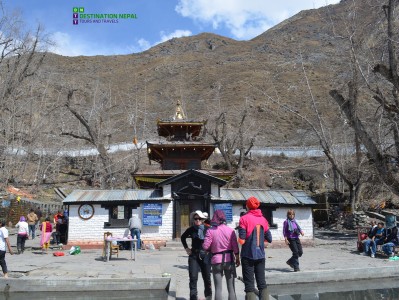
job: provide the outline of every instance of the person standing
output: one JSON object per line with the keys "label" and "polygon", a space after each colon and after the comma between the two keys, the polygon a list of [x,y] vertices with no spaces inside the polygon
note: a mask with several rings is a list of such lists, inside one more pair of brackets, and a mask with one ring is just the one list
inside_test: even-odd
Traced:
{"label": "person standing", "polygon": [[[211,300],[212,296],[211,269],[211,265],[209,259],[209,254],[206,254],[202,247],[206,233],[206,228],[203,224],[203,222],[206,218],[200,209],[190,214],[190,220],[194,224],[186,230],[181,236],[181,241],[186,252],[189,256],[188,258],[189,276],[190,300],[197,300],[198,298],[197,284],[198,280],[198,273],[200,269],[204,283],[204,293],[207,300]],[[188,247],[186,240],[187,238],[191,238],[191,248]]]}
{"label": "person standing", "polygon": [[27,221],[29,229],[29,235],[33,236],[32,237],[32,241],[35,237],[35,231],[36,223],[38,222],[38,218],[33,209],[30,209],[30,211],[28,215],[27,216]]}
{"label": "person standing", "polygon": [[4,278],[8,278],[8,272],[7,265],[5,260],[6,248],[6,244],[10,255],[13,255],[13,251],[12,251],[8,236],[8,231],[5,227],[5,221],[1,220],[0,221],[0,265],[2,269],[3,275],[4,273]]}
{"label": "person standing", "polygon": [[129,220],[129,227],[131,234],[132,239],[137,238],[137,241],[136,250],[140,250],[141,248],[141,236],[142,222],[139,216],[137,215],[132,215],[132,216]]}
{"label": "person standing", "polygon": [[36,216],[37,214],[38,220],[40,222],[43,215],[41,210],[40,207],[37,207],[36,211],[35,212]]}
{"label": "person standing", "polygon": [[18,227],[17,242],[17,250],[18,254],[20,254],[24,252],[25,248],[25,242],[29,237],[29,226],[24,216],[21,216],[19,221],[15,226],[17,229]]}
{"label": "person standing", "polygon": [[222,295],[223,275],[225,275],[228,293],[228,300],[236,300],[235,286],[234,279],[236,276],[236,269],[234,268],[240,266],[239,251],[236,234],[233,229],[226,225],[226,218],[224,212],[221,210],[216,210],[210,222],[211,227],[207,230],[203,245],[202,244],[203,249],[212,253],[211,263],[215,289],[215,296],[214,300],[223,300]]}
{"label": "person standing", "polygon": [[285,242],[289,247],[292,252],[292,256],[286,263],[296,272],[300,271],[299,264],[299,257],[301,257],[303,253],[302,246],[298,235],[304,235],[304,233],[299,225],[295,219],[295,212],[292,208],[287,211],[287,218],[283,224],[283,233],[285,240]]}
{"label": "person standing", "polygon": [[252,196],[246,200],[247,213],[240,218],[238,231],[239,233],[239,237],[238,242],[242,245],[241,254],[241,263],[246,295],[245,300],[255,300],[258,298],[255,292],[254,276],[256,279],[257,287],[259,291],[259,299],[264,300],[268,300],[269,298],[265,276],[265,253],[264,246],[265,240],[271,243],[272,241],[272,237],[267,220],[263,216],[261,210],[259,209],[260,203],[258,199]]}
{"label": "person standing", "polygon": [[46,253],[47,254],[48,252],[50,241],[51,236],[53,228],[51,222],[50,224],[50,219],[51,218],[47,217],[44,222],[40,225],[40,229],[42,233],[40,243],[41,248],[42,246],[42,254]]}

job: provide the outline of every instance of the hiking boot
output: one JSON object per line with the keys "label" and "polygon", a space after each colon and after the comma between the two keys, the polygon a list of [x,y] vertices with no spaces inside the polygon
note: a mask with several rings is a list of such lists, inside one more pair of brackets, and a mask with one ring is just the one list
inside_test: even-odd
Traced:
{"label": "hiking boot", "polygon": [[245,300],[257,300],[257,295],[253,292],[247,292],[245,296]]}
{"label": "hiking boot", "polygon": [[285,262],[287,263],[286,264],[290,266],[290,267],[294,269],[294,265],[291,264],[289,260]]}
{"label": "hiking boot", "polygon": [[269,295],[268,290],[266,287],[264,290],[263,288],[260,292],[259,290],[259,299],[262,300],[269,300]]}

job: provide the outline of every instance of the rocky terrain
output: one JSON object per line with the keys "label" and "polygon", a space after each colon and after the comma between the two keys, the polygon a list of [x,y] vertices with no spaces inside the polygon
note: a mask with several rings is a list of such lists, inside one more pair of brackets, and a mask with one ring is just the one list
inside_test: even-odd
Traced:
{"label": "rocky terrain", "polygon": [[[43,182],[40,191],[45,193],[55,185],[50,182],[68,182],[75,178],[75,185],[85,185],[84,174],[92,173],[98,157],[80,158],[47,158],[49,151],[41,154],[34,153],[33,149],[56,150],[90,147],[87,140],[74,138],[66,133],[85,134],[85,128],[66,107],[69,91],[75,91],[68,103],[88,121],[103,145],[133,141],[134,136],[143,141],[157,138],[156,120],[172,117],[177,100],[181,101],[188,119],[207,120],[208,131],[212,130],[219,113],[225,112],[231,135],[236,134],[237,126],[245,108],[249,113],[245,124],[247,137],[256,136],[255,146],[313,146],[319,144],[311,125],[318,129],[322,121],[327,136],[335,144],[341,145],[351,141],[352,133],[334,101],[329,95],[330,89],[338,89],[346,93],[347,83],[352,76],[349,38],[352,31],[356,31],[356,49],[359,61],[366,66],[380,59],[385,50],[382,36],[384,14],[382,7],[384,0],[343,0],[339,3],[314,10],[303,11],[249,41],[238,41],[208,33],[170,40],[141,53],[117,56],[65,57],[48,53],[37,76],[30,81],[27,89],[21,91],[21,99],[33,99],[22,108],[21,123],[33,124],[20,145],[27,148],[32,164],[17,162],[22,166],[10,177],[17,186],[26,184],[37,189],[37,173]],[[331,189],[334,185],[330,167],[324,158],[310,158],[288,159],[282,156],[275,158],[249,159],[245,167],[247,175],[242,185],[246,187],[271,188],[299,188],[318,193]],[[116,178],[118,188],[132,187],[129,172],[132,159],[121,153],[116,159],[125,165]],[[359,98],[358,115],[365,115],[371,125],[374,121],[368,110],[375,104],[363,93]],[[142,152],[140,166],[147,168],[146,155]],[[365,199],[375,198],[371,190]],[[218,161],[211,161],[209,167],[214,166]],[[212,140],[206,134],[205,140]]]}
{"label": "rocky terrain", "polygon": [[[350,60],[347,26],[356,26],[364,39],[362,45],[372,52],[380,51],[376,36],[378,28],[374,26],[382,17],[381,1],[360,0],[354,1],[343,0],[340,4],[332,5],[315,10],[303,11],[249,41],[238,41],[208,33],[170,40],[141,53],[119,56],[66,57],[50,54],[46,57],[41,75],[46,84],[45,96],[50,107],[65,102],[68,89],[77,89],[76,107],[84,111],[92,107],[95,98],[112,98],[112,104],[117,106],[108,117],[119,119],[112,123],[113,129],[112,142],[129,142],[136,133],[140,140],[154,137],[156,129],[154,125],[157,118],[170,118],[177,100],[181,100],[188,118],[209,120],[209,127],[221,111],[227,111],[230,126],[234,127],[244,108],[248,108],[255,127],[260,129],[257,139],[258,146],[279,145],[301,145],[318,144],[308,124],[280,107],[286,105],[316,123],[315,111],[311,101],[311,92],[317,104],[319,112],[330,126],[332,137],[341,136],[343,123],[337,107],[328,93],[333,88],[343,88],[351,74],[348,64]],[[72,127],[70,117],[62,108],[52,112],[55,121],[62,117],[64,127]],[[356,10],[356,19],[350,19]],[[51,133],[58,135],[53,126]]]}

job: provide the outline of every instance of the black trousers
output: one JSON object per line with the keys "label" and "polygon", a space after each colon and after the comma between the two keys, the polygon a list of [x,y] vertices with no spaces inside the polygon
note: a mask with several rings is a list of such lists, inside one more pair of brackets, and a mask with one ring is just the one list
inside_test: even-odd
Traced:
{"label": "black trousers", "polygon": [[256,292],[254,278],[255,277],[256,282],[258,290],[261,291],[267,287],[265,277],[265,259],[253,260],[248,258],[242,257],[241,261],[242,267],[243,279],[245,287],[245,293],[252,292]]}
{"label": "black trousers", "polygon": [[198,294],[197,288],[198,276],[199,271],[201,271],[204,284],[204,291],[205,297],[212,296],[211,270],[211,264],[207,263],[200,259],[198,254],[193,254],[188,257],[189,276],[190,300],[197,300]]}
{"label": "black trousers", "polygon": [[2,269],[3,273],[7,273],[8,271],[6,263],[5,258],[6,251],[1,251],[0,249],[0,265]]}
{"label": "black trousers", "polygon": [[17,238],[17,250],[20,251],[24,251],[25,249],[25,243],[27,236],[25,235],[19,235],[18,233]]}
{"label": "black trousers", "polygon": [[294,266],[294,269],[299,269],[299,257],[301,257],[303,253],[302,246],[299,238],[295,239],[288,239],[289,243],[289,246],[292,252],[292,256],[288,261],[290,264]]}

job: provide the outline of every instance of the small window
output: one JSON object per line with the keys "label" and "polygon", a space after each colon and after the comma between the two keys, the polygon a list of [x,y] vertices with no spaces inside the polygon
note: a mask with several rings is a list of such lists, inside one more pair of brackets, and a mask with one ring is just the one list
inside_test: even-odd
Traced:
{"label": "small window", "polygon": [[104,227],[109,228],[113,227],[116,228],[124,227],[127,228],[130,217],[131,217],[131,210],[137,208],[137,204],[136,206],[126,205],[113,205],[115,206],[110,206],[104,207],[109,210],[109,222],[104,222]]}
{"label": "small window", "polygon": [[273,223],[273,211],[277,210],[275,208],[267,207],[261,207],[261,210],[263,215],[267,220],[270,226],[270,228],[277,229],[278,227],[278,225]]}

